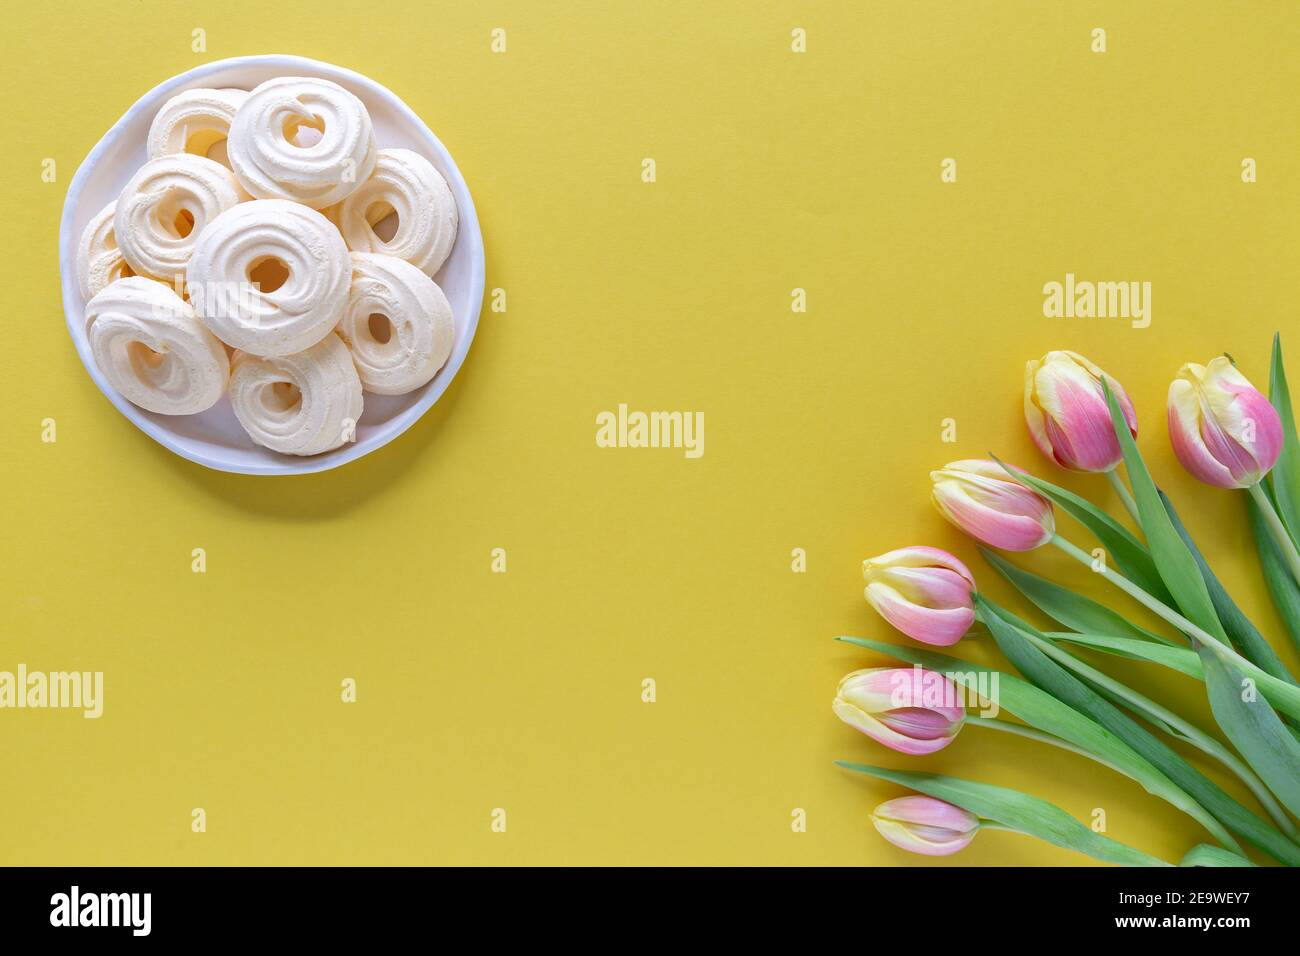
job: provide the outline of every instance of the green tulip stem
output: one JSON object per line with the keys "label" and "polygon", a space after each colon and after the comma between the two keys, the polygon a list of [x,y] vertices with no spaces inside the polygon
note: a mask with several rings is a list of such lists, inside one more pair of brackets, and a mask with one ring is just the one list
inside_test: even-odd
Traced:
{"label": "green tulip stem", "polygon": [[1297,828],[1259,777],[1221,742],[1158,703],[1108,676],[1053,643],[1021,629],[1016,630],[1043,652],[1074,672],[1119,698],[1145,716],[1167,727],[1178,737],[1216,760],[1242,781],[1282,831],[1293,840],[1297,837]]}
{"label": "green tulip stem", "polygon": [[1258,506],[1272,537],[1285,559],[1293,577],[1300,584],[1300,553],[1282,521],[1268,495],[1264,490],[1261,482],[1246,488]]}
{"label": "green tulip stem", "polygon": [[964,720],[965,725],[979,726],[1004,732],[1045,743],[1085,757],[1128,777],[1128,773],[1089,750],[1075,745],[1063,739],[1028,726],[994,718],[969,715]]}
{"label": "green tulip stem", "polygon": [[1131,493],[1118,474],[1118,466],[1103,473],[1120,499],[1127,511],[1139,528],[1141,524],[1136,503]]}
{"label": "green tulip stem", "polygon": [[1221,658],[1250,673],[1259,670],[1230,646],[1207,632],[1126,578],[1111,569],[1103,562],[1098,569],[1092,556],[1057,534],[1050,539],[1050,543],[1102,576],[1106,580],[1190,637],[1212,649]]}

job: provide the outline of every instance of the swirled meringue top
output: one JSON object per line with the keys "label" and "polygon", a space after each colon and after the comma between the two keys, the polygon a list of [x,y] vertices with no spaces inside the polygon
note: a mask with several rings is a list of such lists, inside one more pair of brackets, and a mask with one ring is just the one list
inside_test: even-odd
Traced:
{"label": "swirled meringue top", "polygon": [[230,402],[237,418],[255,443],[287,455],[314,455],[330,450],[355,439],[356,424],[363,410],[362,386],[347,349],[339,337],[331,334],[303,352],[275,358],[261,358],[242,352],[236,352],[230,384]]}
{"label": "swirled meringue top", "polygon": [[347,306],[337,330],[351,352],[364,388],[378,394],[403,394],[420,387],[432,379],[450,355],[455,333],[452,309],[444,293],[431,278],[411,264],[394,256],[352,253],[352,277]]}
{"label": "swirled meringue top", "polygon": [[77,272],[80,291],[87,301],[113,281],[134,274],[123,258],[115,238],[114,221],[116,202],[109,204],[91,219],[81,235],[77,250]]}
{"label": "swirled meringue top", "polygon": [[[300,204],[283,200],[256,200],[237,205],[213,221],[200,237],[186,273],[190,297],[203,321],[220,340],[240,350],[263,356],[281,356],[303,351],[329,334],[342,315],[351,274],[347,248],[335,227],[318,212]],[[256,277],[259,266],[268,262],[276,262],[288,272],[281,285],[266,290]]]}
{"label": "swirled meringue top", "polygon": [[[282,77],[266,81],[254,89],[235,114],[227,145],[229,160],[242,186],[256,199],[288,199],[319,209],[341,201],[370,176],[378,155],[369,114],[360,99],[334,82],[314,78]],[[306,146],[298,144],[298,127],[319,129],[319,139]]]}
{"label": "swirled meringue top", "polygon": [[170,282],[185,271],[196,241],[209,223],[223,212],[239,204],[242,197],[239,185],[229,169],[209,159],[182,153],[149,160],[128,182],[117,200],[114,221],[115,238],[124,259],[135,273]]}
{"label": "swirled meringue top", "polygon": [[249,95],[247,91],[235,89],[192,89],[180,93],[168,100],[155,116],[148,133],[147,146],[150,159],[181,153],[189,153],[206,157],[210,148],[220,141],[228,138],[230,126],[236,112]]}
{"label": "swirled meringue top", "polygon": [[224,393],[229,375],[228,355],[219,341],[200,323],[191,306],[167,286],[151,279],[136,276],[116,280],[95,295],[86,306],[87,337],[95,362],[112,386],[133,403],[155,413],[174,415],[196,414],[214,405]]}
{"label": "swirled meringue top", "polygon": [[[458,211],[450,189],[444,178],[426,158],[410,149],[380,149],[374,173],[350,195],[327,213],[338,225],[351,251],[389,255],[406,260],[430,276],[436,275],[454,245],[458,227]],[[373,227],[391,213],[396,213],[397,225],[391,239],[383,240]]]}

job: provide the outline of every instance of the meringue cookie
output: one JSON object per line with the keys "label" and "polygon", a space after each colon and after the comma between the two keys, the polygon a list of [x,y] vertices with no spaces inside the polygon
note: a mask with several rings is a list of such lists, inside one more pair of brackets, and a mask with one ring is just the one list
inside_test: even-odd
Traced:
{"label": "meringue cookie", "polygon": [[228,138],[230,126],[236,112],[249,95],[247,91],[235,89],[191,89],[170,98],[155,116],[148,133],[147,144],[149,158],[154,159],[167,155],[186,153],[207,157],[210,149],[219,142]]}
{"label": "meringue cookie", "polygon": [[[338,202],[355,190],[373,172],[378,152],[369,115],[360,99],[334,82],[313,78],[283,77],[266,81],[254,89],[236,113],[231,126],[227,147],[231,166],[244,188],[255,198],[292,200],[319,209]],[[299,126],[319,130],[321,137],[309,145],[300,145],[296,140]]]}
{"label": "meringue cookie", "polygon": [[354,439],[356,426],[363,409],[362,385],[347,349],[339,337],[332,334],[301,353],[275,358],[261,358],[241,351],[235,354],[230,382],[230,399],[235,415],[254,442],[281,453],[307,456],[328,451]]}
{"label": "meringue cookie", "polygon": [[[458,210],[447,182],[434,166],[420,154],[406,149],[380,149],[374,172],[355,191],[326,214],[338,225],[351,251],[390,255],[406,260],[430,276],[435,275],[451,251],[458,228]],[[372,228],[392,212],[397,215],[397,228],[391,240],[385,241]]]}
{"label": "meringue cookie", "polygon": [[116,202],[109,204],[92,218],[81,235],[77,251],[77,271],[79,287],[83,297],[88,301],[111,282],[135,274],[123,258],[115,238],[114,221]]}
{"label": "meringue cookie", "polygon": [[397,395],[417,389],[431,380],[450,355],[455,332],[452,309],[444,293],[431,278],[411,264],[394,256],[352,253],[352,278],[346,309],[337,331],[349,349],[364,388],[376,394]]}
{"label": "meringue cookie", "polygon": [[199,238],[186,273],[190,296],[202,320],[219,339],[235,348],[262,356],[283,356],[301,352],[323,339],[336,326],[346,303],[351,271],[348,252],[340,234],[320,212],[287,200],[255,200],[238,205],[214,219]]}
{"label": "meringue cookie", "polygon": [[220,342],[200,323],[193,309],[166,285],[144,277],[127,277],[113,282],[93,297],[86,306],[87,337],[95,362],[112,386],[131,402],[149,411],[170,415],[186,415],[204,411],[216,403],[224,393],[230,373],[227,355]]}
{"label": "meringue cookie", "polygon": [[183,153],[150,160],[127,183],[117,201],[114,223],[116,241],[127,264],[138,274],[169,281],[185,271],[196,241],[207,225],[221,213],[239,204],[242,198],[239,186],[230,170],[210,159]]}

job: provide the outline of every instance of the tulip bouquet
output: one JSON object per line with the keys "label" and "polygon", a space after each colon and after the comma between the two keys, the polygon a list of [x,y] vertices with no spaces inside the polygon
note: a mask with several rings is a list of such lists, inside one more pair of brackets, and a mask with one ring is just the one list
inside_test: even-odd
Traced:
{"label": "tulip bouquet", "polygon": [[[897,752],[922,756],[943,749],[968,725],[1010,733],[1079,754],[1131,779],[1198,822],[1207,838],[1181,858],[1180,865],[1250,866],[1251,854],[1286,865],[1300,865],[1300,686],[1269,641],[1227,593],[1138,454],[1136,411],[1120,384],[1079,354],[1058,350],[1027,364],[1024,394],[1025,417],[1034,443],[1062,469],[1105,474],[1129,517],[1123,521],[1079,495],[997,459],[956,461],[931,473],[933,503],[943,516],[982,545],[981,554],[1054,626],[1042,630],[981,593],[969,568],[947,551],[921,545],[893,550],[864,562],[867,601],[889,624],[923,646],[839,637],[910,666],[861,669],[842,679],[832,709],[842,721]],[[1264,577],[1291,640],[1300,646],[1300,449],[1278,338],[1274,337],[1269,399],[1252,386],[1227,356],[1183,366],[1168,390],[1168,432],[1177,459],[1194,477],[1217,488],[1242,490]],[[981,829],[1012,830],[1119,865],[1171,865],[1093,830],[1049,802],[1011,789],[949,776],[840,761],[846,769],[896,783],[917,792],[879,805],[871,819],[887,841],[920,854],[947,856],[967,846]],[[1147,663],[1203,684],[1218,731],[1207,730],[1091,663],[1109,656]],[[1163,620],[1157,629],[1027,569],[997,552],[1030,552],[1052,546],[1092,569],[1119,593]],[[978,665],[937,651],[976,634],[990,638],[1017,673]],[[1251,798],[1238,801],[1197,767],[1209,761],[1239,780]],[[1058,508],[1097,541],[1090,550],[1057,531]],[[1190,761],[1172,743],[1198,751]]]}

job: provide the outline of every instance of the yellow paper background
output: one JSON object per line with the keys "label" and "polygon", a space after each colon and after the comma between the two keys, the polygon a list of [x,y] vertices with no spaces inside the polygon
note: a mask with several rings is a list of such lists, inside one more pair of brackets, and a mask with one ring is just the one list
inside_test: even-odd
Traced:
{"label": "yellow paper background", "polygon": [[[106,713],[96,722],[65,711],[0,711],[0,864],[470,863],[515,864],[915,864],[870,829],[869,808],[899,789],[835,770],[834,757],[947,772],[1033,791],[1083,819],[1104,808],[1109,835],[1172,860],[1205,837],[1195,824],[1125,779],[1074,756],[970,728],[943,753],[919,760],[889,753],[833,719],[828,706],[838,677],[873,658],[829,641],[838,632],[894,639],[861,601],[861,558],[910,543],[955,549],[996,597],[1009,592],[928,506],[927,469],[992,449],[1059,479],[1027,442],[1019,406],[1023,361],[1058,346],[1085,352],[1126,385],[1140,410],[1142,448],[1229,586],[1280,647],[1287,645],[1259,578],[1239,496],[1196,485],[1174,465],[1163,429],[1163,394],[1178,364],[1228,350],[1262,386],[1273,329],[1289,337],[1292,380],[1300,380],[1296,283],[1300,8],[1284,3],[382,3],[145,3],[11,7],[0,43],[8,95],[0,163],[5,285],[0,452],[5,510],[0,668],[103,670]],[[80,160],[127,106],[157,82],[208,60],[268,51],[308,55],[367,73],[403,97],[448,145],[468,180],[483,225],[489,286],[508,290],[508,313],[484,312],[469,359],[447,396],[401,440],[340,471],[288,480],[219,475],[170,455],[120,417],[85,375],[63,325],[56,246],[63,195]],[[618,405],[705,412],[706,454],[596,448],[594,415]],[[1043,318],[1041,286],[1071,271],[1082,279],[1151,281],[1153,324]],[[952,863],[1085,864],[1087,859],[1012,834],[986,833]],[[1107,665],[1209,725],[1199,685],[1168,671]],[[1046,553],[1027,561],[1102,592]],[[1100,478],[1065,482],[1115,504]],[[491,28],[507,29],[508,53],[489,52]],[[958,182],[940,183],[942,158],[958,160]],[[791,314],[792,288],[807,289],[808,313]],[[808,53],[790,52],[792,28],[807,29]],[[791,573],[791,549],[807,549],[808,573]],[[1107,29],[1107,53],[1090,52],[1092,27]],[[507,549],[508,573],[490,573],[494,547]],[[997,655],[970,641],[959,652],[992,663]],[[358,681],[358,703],[339,702],[345,677]],[[1258,160],[1258,183],[1240,181],[1245,156]],[[57,444],[41,443],[43,418],[57,419]],[[190,572],[194,547],[207,549],[207,573]],[[642,158],[657,160],[657,183],[640,181]],[[194,807],[207,810],[207,833],[190,832]],[[41,182],[43,158],[57,160],[57,183]],[[946,417],[957,420],[958,442],[939,441]],[[807,833],[791,832],[792,809],[807,811]],[[191,52],[192,29],[206,29],[207,52]],[[496,807],[509,814],[504,835],[489,828]],[[645,677],[657,681],[657,702],[640,701]]]}

